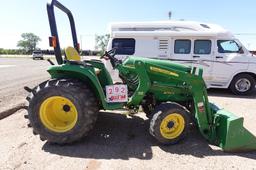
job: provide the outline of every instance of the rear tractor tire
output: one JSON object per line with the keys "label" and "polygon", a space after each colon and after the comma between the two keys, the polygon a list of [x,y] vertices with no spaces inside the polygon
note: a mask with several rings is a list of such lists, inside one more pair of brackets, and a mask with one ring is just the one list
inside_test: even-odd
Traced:
{"label": "rear tractor tire", "polygon": [[156,140],[162,144],[166,145],[171,144],[175,144],[177,143],[186,137],[188,129],[189,121],[189,112],[187,109],[180,105],[176,103],[163,103],[159,105],[158,105],[154,111],[153,116],[153,117],[150,122],[150,130],[149,128],[150,133]]}
{"label": "rear tractor tire", "polygon": [[42,83],[33,90],[27,98],[29,102],[28,111],[28,118],[34,134],[39,134],[41,140],[46,140],[51,143],[64,144],[71,143],[77,141],[83,137],[87,135],[92,128],[96,121],[99,110],[97,100],[94,94],[90,88],[84,83],[77,80],[69,79],[57,79],[55,80],[49,80]]}

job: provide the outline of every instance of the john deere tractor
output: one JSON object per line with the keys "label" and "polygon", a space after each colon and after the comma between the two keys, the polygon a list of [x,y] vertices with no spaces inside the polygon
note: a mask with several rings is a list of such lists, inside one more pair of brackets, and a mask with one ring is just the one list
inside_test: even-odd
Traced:
{"label": "john deere tractor", "polygon": [[[29,103],[28,113],[25,117],[29,119],[30,125],[33,129],[34,134],[39,134],[41,139],[53,143],[64,144],[71,143],[80,139],[88,134],[95,124],[99,110],[111,110],[122,109],[129,110],[136,113],[141,105],[146,114],[150,119],[149,133],[161,144],[174,144],[185,138],[188,132],[188,125],[192,122],[196,124],[202,136],[212,144],[219,146],[225,151],[252,150],[256,150],[256,137],[243,127],[243,118],[237,117],[224,109],[220,109],[213,104],[209,103],[205,84],[202,78],[202,69],[194,67],[189,67],[168,61],[136,57],[131,56],[121,61],[115,58],[115,49],[104,53],[103,58],[110,61],[114,69],[117,69],[122,82],[114,83],[102,60],[86,60],[82,61],[79,55],[79,46],[77,39],[74,21],[72,14],[68,9],[56,0],[52,0],[47,6],[49,21],[51,30],[50,45],[54,48],[56,59],[59,65],[53,65],[48,69],[51,79],[43,82],[33,89],[26,88],[30,93],[27,99]],[[62,57],[54,12],[55,6],[65,13],[69,16],[73,41],[73,47],[69,47],[65,49],[65,56]]]}

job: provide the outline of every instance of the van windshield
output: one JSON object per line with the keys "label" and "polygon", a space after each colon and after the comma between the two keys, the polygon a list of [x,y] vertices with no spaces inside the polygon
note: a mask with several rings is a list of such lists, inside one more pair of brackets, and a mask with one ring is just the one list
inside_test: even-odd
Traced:
{"label": "van windshield", "polygon": [[242,48],[238,44],[235,40],[218,40],[217,42],[218,52],[221,53],[241,53]]}
{"label": "van windshield", "polygon": [[37,54],[41,54],[43,52],[39,51],[35,51],[32,53]]}

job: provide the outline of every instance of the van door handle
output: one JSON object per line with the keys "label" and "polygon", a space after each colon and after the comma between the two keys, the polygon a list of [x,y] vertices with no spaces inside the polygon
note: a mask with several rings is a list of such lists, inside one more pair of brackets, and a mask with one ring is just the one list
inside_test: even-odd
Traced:
{"label": "van door handle", "polygon": [[193,58],[200,58],[200,56],[193,56]]}
{"label": "van door handle", "polygon": [[216,56],[216,60],[217,59],[223,58],[223,56]]}

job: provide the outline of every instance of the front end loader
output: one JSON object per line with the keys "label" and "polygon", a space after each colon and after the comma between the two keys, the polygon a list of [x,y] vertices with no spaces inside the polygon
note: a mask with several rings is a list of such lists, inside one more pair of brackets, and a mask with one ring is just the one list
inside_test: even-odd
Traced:
{"label": "front end loader", "polygon": [[[131,56],[122,61],[115,58],[115,49],[107,52],[101,57],[110,61],[114,69],[117,69],[122,82],[113,82],[110,74],[101,60],[86,60],[82,61],[79,55],[79,46],[77,39],[74,21],[72,14],[66,7],[56,0],[52,0],[47,6],[49,21],[51,30],[50,45],[54,48],[56,59],[59,65],[54,65],[47,69],[52,78],[31,89],[26,88],[30,93],[27,99],[29,103],[28,109],[28,113],[25,117],[29,119],[29,124],[33,129],[34,134],[39,134],[41,139],[53,143],[65,144],[74,142],[87,135],[93,127],[96,121],[99,110],[108,110],[125,109],[137,114],[139,107],[142,107],[150,121],[149,133],[161,144],[174,144],[186,137],[191,119],[196,124],[202,136],[212,144],[220,147],[225,151],[245,151],[256,150],[256,137],[243,127],[243,118],[238,117],[227,111],[219,108],[208,101],[206,86],[202,78],[203,69],[193,67],[189,67],[168,61]],[[65,49],[65,57],[63,58],[61,53],[54,11],[55,6],[65,13],[69,16],[73,41],[73,47],[69,47]]]}

